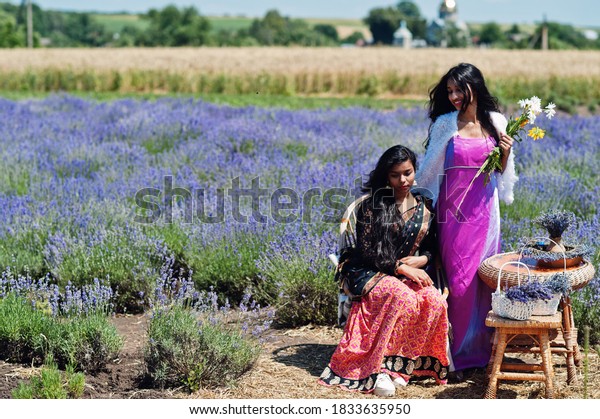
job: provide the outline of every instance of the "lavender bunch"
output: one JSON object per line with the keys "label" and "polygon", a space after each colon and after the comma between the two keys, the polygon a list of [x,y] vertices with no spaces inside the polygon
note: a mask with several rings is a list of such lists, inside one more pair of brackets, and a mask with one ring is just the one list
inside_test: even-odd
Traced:
{"label": "lavender bunch", "polygon": [[561,237],[564,231],[571,225],[575,223],[575,215],[569,211],[563,211],[555,210],[543,214],[536,218],[534,222],[547,230],[552,239]]}
{"label": "lavender bunch", "polygon": [[543,283],[544,286],[552,292],[556,294],[567,295],[571,289],[571,285],[568,277],[563,273],[558,273],[551,276],[545,281]]}
{"label": "lavender bunch", "polygon": [[534,281],[521,285],[512,287],[506,291],[506,297],[512,301],[517,301],[525,303],[536,300],[549,300],[553,298],[553,295],[549,288],[540,282]]}

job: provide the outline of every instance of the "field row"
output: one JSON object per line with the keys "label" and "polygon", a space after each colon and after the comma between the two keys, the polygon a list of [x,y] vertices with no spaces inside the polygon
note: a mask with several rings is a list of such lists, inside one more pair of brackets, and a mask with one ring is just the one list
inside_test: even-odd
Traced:
{"label": "field row", "polygon": [[494,93],[505,104],[534,94],[555,102],[564,110],[574,112],[574,105],[587,105],[594,112],[600,103],[600,52],[564,51],[450,50],[441,49],[405,50],[394,48],[220,48],[123,49],[5,50],[0,52],[0,90],[6,92],[30,92],[77,91],[83,92],[224,94],[235,95],[254,94],[292,96],[296,95],[394,97],[425,99],[428,91],[447,69],[461,61],[472,62],[482,69]]}
{"label": "field row", "polygon": [[405,50],[398,48],[318,48],[250,47],[246,48],[133,48],[111,49],[38,49],[34,50],[18,49],[0,51],[0,73],[23,72],[33,69],[70,69],[76,71],[98,71],[157,70],[181,73],[198,73],[253,74],[261,73],[294,75],[308,73],[318,74],[335,73],[367,73],[375,75],[394,72],[401,76],[415,76],[438,77],[450,67],[460,62],[470,62],[478,66],[489,79],[512,77],[543,78],[554,76],[599,78],[600,74],[600,51],[542,51],[463,49],[423,49]]}

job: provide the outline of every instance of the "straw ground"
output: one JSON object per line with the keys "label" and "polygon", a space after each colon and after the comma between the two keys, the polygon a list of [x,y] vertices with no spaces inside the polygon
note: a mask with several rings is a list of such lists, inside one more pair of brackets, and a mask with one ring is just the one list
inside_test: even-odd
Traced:
{"label": "straw ground", "polygon": [[[143,367],[143,346],[145,342],[147,317],[143,315],[133,316],[117,316],[114,321],[120,333],[125,339],[125,346],[119,358],[109,365],[107,370],[93,376],[87,375],[84,398],[154,399],[161,398],[246,399],[282,399],[286,398],[319,399],[378,399],[374,396],[323,387],[316,382],[334,350],[342,334],[339,328],[306,326],[301,328],[272,330],[267,339],[263,352],[253,369],[242,377],[236,387],[203,389],[189,395],[181,388],[164,390],[144,388],[140,378]],[[463,382],[439,386],[431,379],[416,380],[398,391],[397,396],[404,399],[422,399],[455,398],[477,399],[483,396],[487,382],[484,371],[474,371],[467,374]],[[35,373],[36,369],[26,365],[17,365],[0,362],[0,398],[10,398],[12,389]],[[584,398],[583,368],[578,368],[579,384],[568,386],[566,382],[566,366],[562,358],[554,355],[556,398]],[[543,398],[545,394],[543,384],[530,382],[502,382],[499,387],[498,398]],[[600,376],[594,372],[600,369],[600,358],[593,351],[589,357],[589,380],[587,393],[589,398],[600,398]]]}

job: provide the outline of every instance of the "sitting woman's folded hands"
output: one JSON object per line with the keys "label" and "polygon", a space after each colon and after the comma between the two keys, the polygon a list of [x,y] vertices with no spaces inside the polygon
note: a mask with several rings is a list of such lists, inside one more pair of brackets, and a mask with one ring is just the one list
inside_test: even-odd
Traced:
{"label": "sitting woman's folded hands", "polygon": [[412,257],[406,257],[401,260],[403,263],[398,266],[396,273],[399,277],[403,276],[416,284],[421,288],[434,285],[432,280],[425,270],[413,266],[416,262],[412,261],[404,262],[405,259],[418,259],[421,257]]}

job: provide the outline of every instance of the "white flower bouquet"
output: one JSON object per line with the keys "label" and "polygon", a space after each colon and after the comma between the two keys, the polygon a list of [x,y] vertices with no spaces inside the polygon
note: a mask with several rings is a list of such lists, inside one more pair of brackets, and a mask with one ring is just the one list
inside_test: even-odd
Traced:
{"label": "white flower bouquet", "polygon": [[[506,134],[518,142],[522,142],[521,133],[525,130],[528,125],[532,126],[527,132],[527,136],[532,138],[535,142],[545,136],[545,131],[534,124],[540,114],[544,112],[547,119],[552,119],[556,112],[556,105],[551,102],[542,110],[541,99],[536,96],[530,97],[532,98],[519,100],[518,103],[522,111],[519,116],[515,118],[511,116],[508,122],[506,130]],[[484,185],[489,183],[491,175],[494,171],[502,171],[502,150],[497,146],[493,148],[467,188],[457,208],[457,214],[466,195],[476,178],[485,173]]]}

